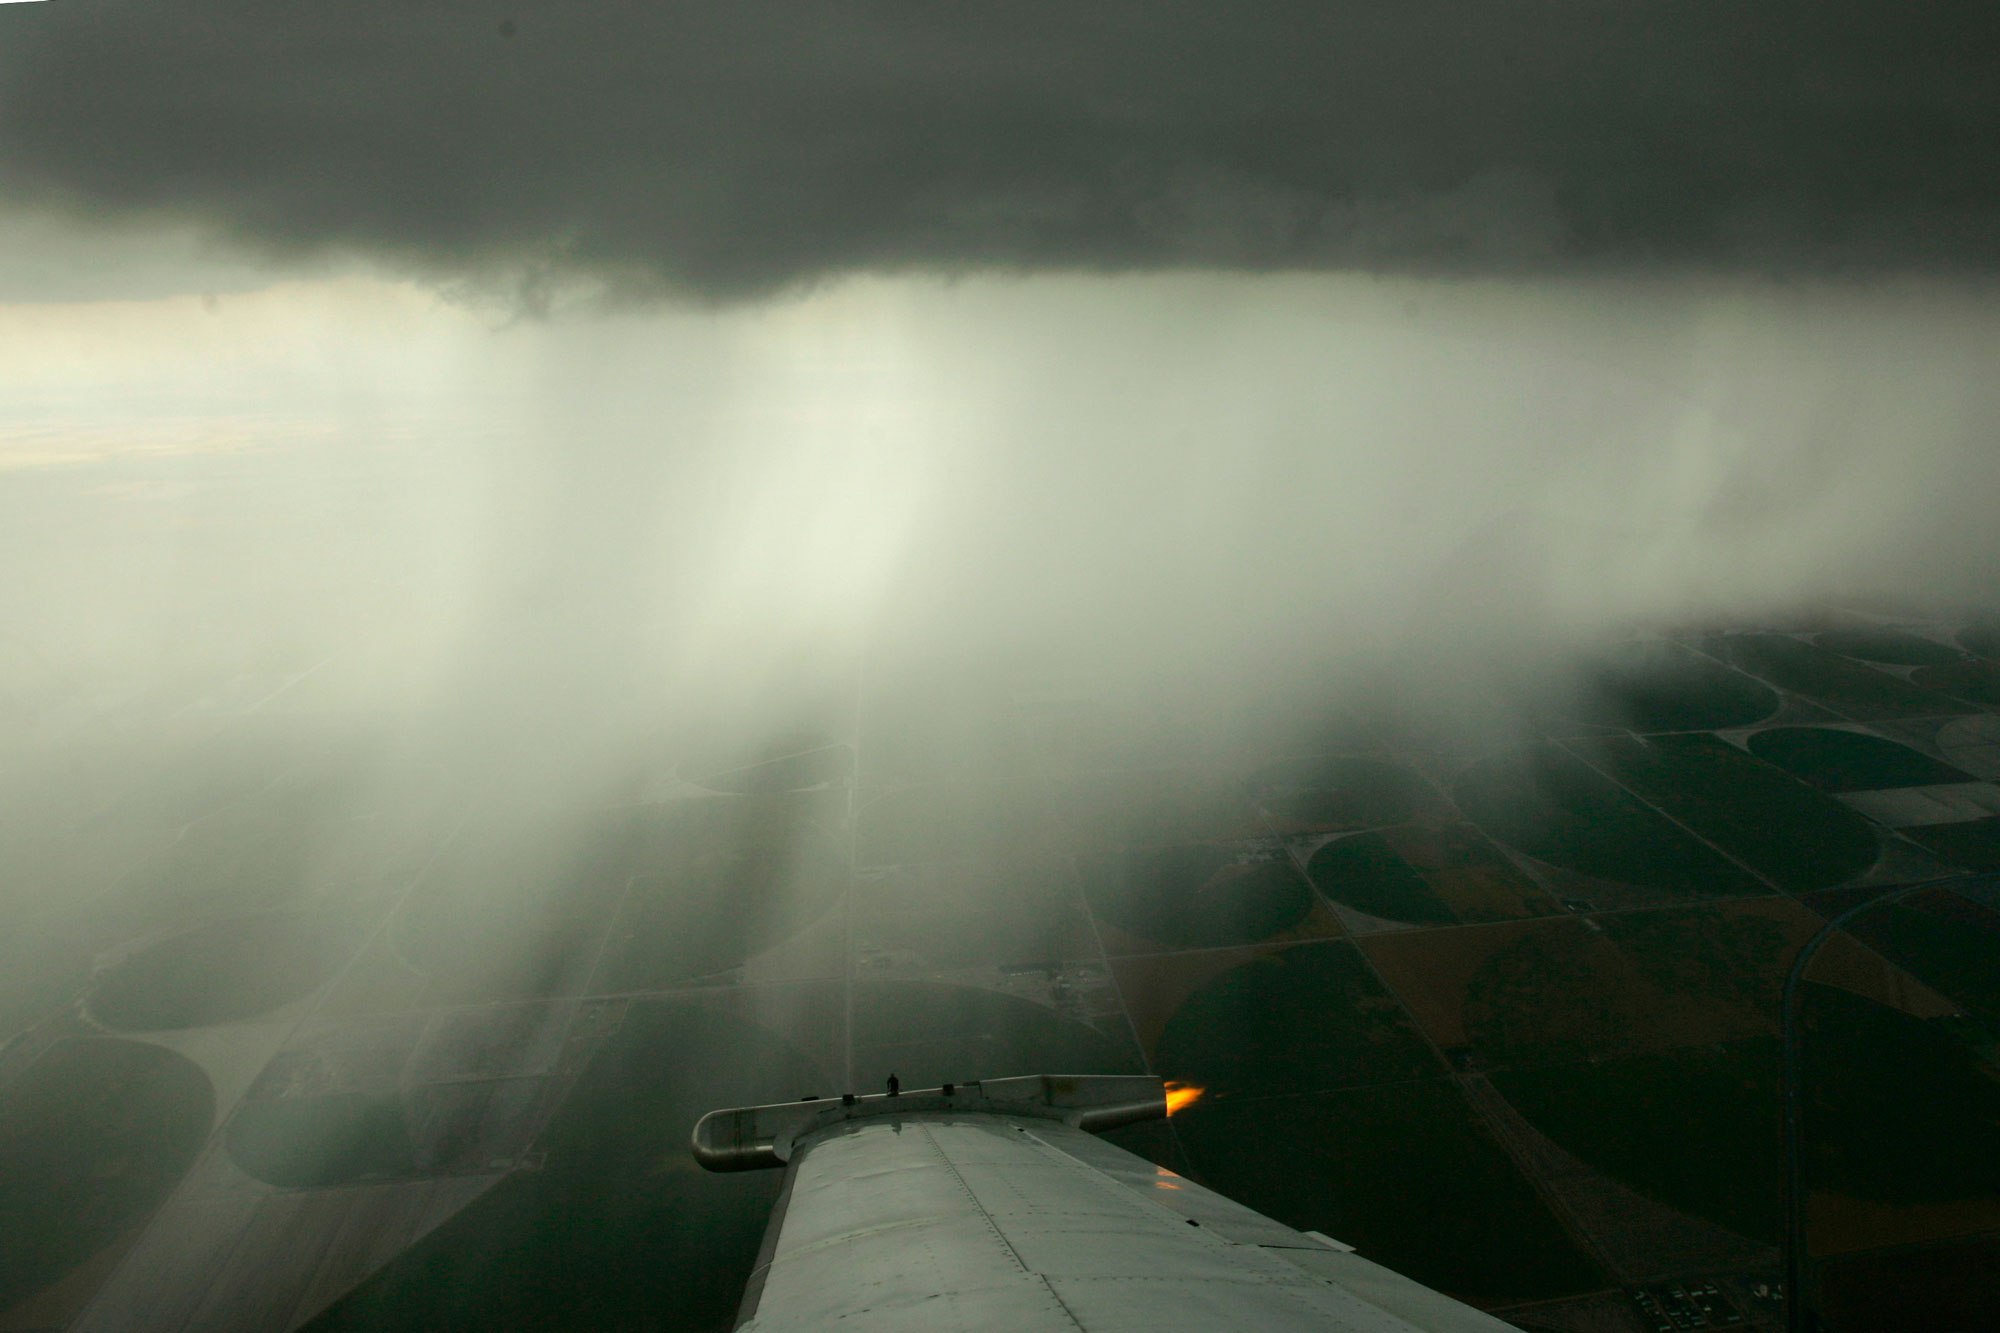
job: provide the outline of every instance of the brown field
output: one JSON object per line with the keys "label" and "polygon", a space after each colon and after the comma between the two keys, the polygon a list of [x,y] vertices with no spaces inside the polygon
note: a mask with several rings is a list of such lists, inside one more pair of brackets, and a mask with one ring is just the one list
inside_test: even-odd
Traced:
{"label": "brown field", "polygon": [[1777,1032],[1782,986],[1797,951],[1821,924],[1813,914],[1788,898],[1739,899],[1692,908],[1625,913],[1601,917],[1600,923],[1659,996],[1655,1012],[1675,1044],[1701,1044]]}
{"label": "brown field", "polygon": [[1195,992],[1217,977],[1242,964],[1276,952],[1283,945],[1261,944],[1237,948],[1198,951],[1148,957],[1114,958],[1110,965],[1129,1017],[1149,1060],[1155,1054],[1157,1043],[1169,1020]]}
{"label": "brown field", "polygon": [[2000,1199],[1992,1196],[1921,1204],[1899,1204],[1861,1199],[1827,1190],[1813,1190],[1808,1200],[1807,1225],[1811,1252],[1816,1255],[1837,1255],[1892,1246],[1916,1245],[2000,1230]]}
{"label": "brown field", "polygon": [[[1085,901],[1089,904],[1104,955],[1113,958],[1159,954],[1188,948],[1269,946],[1342,938],[1348,933],[1336,911],[1312,886],[1310,878],[1280,853],[1262,844],[1267,862],[1278,861],[1298,880],[1304,909],[1294,924],[1255,939],[1242,938],[1209,941],[1157,939],[1130,929],[1129,913],[1126,926],[1118,925],[1119,903],[1129,892],[1118,884],[1121,873],[1119,854],[1077,858],[1083,880]],[[1227,892],[1228,878],[1219,873],[1203,887],[1188,886],[1191,894]],[[1152,854],[1143,849],[1131,855],[1141,859]]]}
{"label": "brown field", "polygon": [[1865,945],[1842,932],[1828,941],[1814,957],[1807,972],[1812,981],[1846,990],[1918,1018],[1942,1017],[1958,1012],[1952,1002],[1893,965]]}
{"label": "brown field", "polygon": [[1530,935],[1537,923],[1523,922],[1374,935],[1357,941],[1367,957],[1426,1033],[1442,1048],[1461,1047],[1470,1042],[1463,1022],[1466,986],[1492,955]]}
{"label": "brown field", "polygon": [[[1241,948],[1267,949],[1311,941],[1343,938],[1348,934],[1337,912],[1315,893],[1310,908],[1295,926]],[[1144,957],[1178,950],[1182,946],[1170,946],[1127,932],[1099,917],[1095,925],[1106,957],[1112,959]]]}
{"label": "brown field", "polygon": [[[1356,941],[1425,1031],[1443,1048],[1475,1046],[1486,1059],[1502,1063],[1596,1056],[1663,1047],[1701,1045],[1776,1033],[1781,985],[1797,951],[1819,926],[1819,918],[1791,900],[1766,897],[1686,908],[1519,922],[1369,935]],[[1920,1018],[1955,1012],[1947,1000],[1844,935],[1828,942],[1813,963],[1812,977]]]}
{"label": "brown field", "polygon": [[1416,870],[1459,919],[1468,923],[1521,919],[1555,914],[1561,910],[1555,900],[1523,873],[1487,839],[1470,825],[1411,824],[1383,831],[1392,849]]}
{"label": "brown field", "polygon": [[1833,1327],[1845,1333],[1903,1333],[1907,1330],[1922,1330],[1926,1333],[1983,1333],[1992,1326],[1993,1311],[2000,1306],[2000,1241],[1991,1237],[1920,1250],[1856,1255],[1829,1263],[1821,1274],[1818,1306]]}
{"label": "brown field", "polygon": [[[1771,981],[1765,968],[1736,962],[1726,946],[1688,960],[1672,953],[1683,941],[1685,912],[1607,917],[1598,922],[1567,918],[1372,936],[1359,942],[1382,975],[1440,1047],[1475,1046],[1485,1060],[1503,1064],[1592,1057],[1682,1045],[1706,1044],[1775,1031],[1775,1010],[1760,1003]],[[1694,935],[1698,945],[1711,936],[1726,945],[1746,935],[1782,960],[1788,954],[1786,925],[1770,917],[1785,910],[1759,906],[1740,920],[1720,911],[1700,916]],[[1714,984],[1713,978],[1747,970],[1749,999]]]}

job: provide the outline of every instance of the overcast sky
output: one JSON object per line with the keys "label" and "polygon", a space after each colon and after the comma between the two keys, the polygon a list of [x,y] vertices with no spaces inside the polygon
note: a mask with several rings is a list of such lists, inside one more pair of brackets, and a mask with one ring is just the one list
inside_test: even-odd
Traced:
{"label": "overcast sky", "polygon": [[857,269],[1315,267],[1464,272],[1679,266],[1779,272],[1989,267],[2000,254],[2000,22],[1981,0],[1901,5],[1850,0],[1346,0],[1201,0],[748,0],[703,4],[367,0],[281,7],[244,0],[66,0],[10,7],[0,21],[0,190],[100,216],[136,211],[233,234],[284,254],[350,247],[430,270],[588,271],[633,291],[659,286],[727,298]]}

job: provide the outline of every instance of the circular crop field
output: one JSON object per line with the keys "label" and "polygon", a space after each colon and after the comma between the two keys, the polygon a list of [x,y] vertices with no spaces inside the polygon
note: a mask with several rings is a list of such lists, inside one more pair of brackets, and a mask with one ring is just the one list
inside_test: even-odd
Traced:
{"label": "circular crop field", "polygon": [[1390,847],[1379,834],[1361,833],[1331,841],[1316,851],[1306,866],[1314,885],[1327,897],[1357,911],[1380,918],[1412,924],[1454,924],[1455,916],[1422,876]]}
{"label": "circular crop field", "polygon": [[1903,745],[1878,737],[1836,728],[1788,727],[1761,731],[1748,738],[1749,749],[1758,758],[1828,791],[1870,790],[1969,781],[1969,776]]}
{"label": "circular crop field", "polygon": [[1453,791],[1463,813],[1486,834],[1528,855],[1581,874],[1644,886],[1692,899],[1759,889],[1755,880],[1567,752],[1548,745],[1491,757],[1467,768]]}
{"label": "circular crop field", "polygon": [[1894,665],[1923,666],[1945,665],[1961,659],[1960,651],[1946,644],[1905,631],[1868,627],[1853,627],[1825,631],[1816,636],[1817,645],[1847,657]]}
{"label": "circular crop field", "polygon": [[1550,1298],[1602,1288],[1606,1277],[1576,1245],[1536,1190],[1482,1124],[1457,1087],[1444,1078],[1425,1078],[1317,1094],[1268,1099],[1210,1096],[1175,1117],[1175,1130],[1205,1184],[1285,1224],[1338,1237],[1375,1261],[1417,1281],[1463,1296],[1500,1302]]}
{"label": "circular crop field", "polygon": [[1132,849],[1094,864],[1086,888],[1092,908],[1128,934],[1175,947],[1211,947],[1256,942],[1290,929],[1304,919],[1312,905],[1311,889],[1285,855],[1266,849],[1248,850],[1232,845],[1196,844],[1162,848]]}
{"label": "circular crop field", "polygon": [[1710,848],[1715,848],[1788,890],[1807,890],[1840,884],[1873,866],[1880,852],[1873,826],[1838,801],[1712,736],[1667,735],[1642,741],[1628,736],[1573,744],[1589,763],[1561,747],[1545,746],[1485,760],[1469,769],[1456,788],[1460,807],[1487,832],[1530,855],[1588,875],[1705,897],[1762,891],[1759,881]]}
{"label": "circular crop field", "polygon": [[313,1321],[314,1330],[402,1328],[643,1328],[728,1329],[752,1267],[783,1173],[710,1174],[695,1166],[687,1146],[691,1125],[709,1110],[792,1099],[804,1093],[835,1091],[822,1072],[784,1038],[715,1004],[696,1001],[636,1001],[593,1058],[541,1137],[546,1156],[542,1169],[509,1176]]}
{"label": "circular crop field", "polygon": [[1368,971],[1352,946],[1337,941],[1297,945],[1239,965],[1194,993],[1170,1019],[1159,1041],[1157,1065],[1165,1076],[1205,1086],[1215,1095],[1267,1095],[1315,1091],[1443,1074],[1443,1068],[1396,1002]]}
{"label": "circular crop field", "polygon": [[1916,684],[1966,702],[1986,706],[2000,707],[2000,663],[1986,660],[1963,660],[1947,665],[1921,668],[1913,674],[1912,681]]}
{"label": "circular crop field", "polygon": [[1643,1043],[1652,1033],[1647,1007],[1654,998],[1631,984],[1603,937],[1571,918],[1541,924],[1487,958],[1464,986],[1463,1021],[1469,1041],[1485,1060],[1495,1065],[1548,1062],[1622,1051]]}
{"label": "circular crop field", "polygon": [[1768,686],[1674,642],[1624,644],[1586,668],[1580,688],[1560,709],[1574,721],[1631,730],[1640,733],[1713,729],[1743,726],[1767,717],[1779,708],[1780,699]]}
{"label": "circular crop field", "polygon": [[[1776,1239],[1780,1214],[1779,1042],[1768,1037],[1492,1073],[1492,1082],[1541,1132],[1598,1169],[1661,1202],[1759,1239]],[[1923,1205],[1982,1199],[2000,1192],[2000,1151],[1990,1127],[2000,1115],[2000,1085],[1958,1020],[1922,1020],[1833,987],[1805,987],[1805,1158],[1808,1186],[1886,1204]]]}
{"label": "circular crop field", "polygon": [[204,1071],[181,1055],[153,1045],[111,1038],[60,1041],[43,1054],[0,1097],[0,1265],[0,1310],[11,1306],[54,1281],[145,1220],[166,1197],[200,1151],[214,1114],[214,1092]]}
{"label": "circular crop field", "polygon": [[1718,1045],[1630,1054],[1565,1064],[1493,1071],[1490,1081],[1538,1130],[1606,1175],[1659,1202],[1758,1240],[1775,1240],[1779,1223],[1778,1042],[1771,1038],[1753,1038]]}
{"label": "circular crop field", "polygon": [[1958,643],[1968,651],[1989,659],[2000,659],[2000,616],[1985,615],[1978,618],[1957,633],[1955,637]]}
{"label": "circular crop field", "polygon": [[282,1187],[324,1187],[372,1177],[405,1175],[412,1167],[411,1145],[400,1100],[392,1094],[330,1093],[324,1095],[246,1102],[231,1120],[223,1139],[232,1161],[252,1177]]}

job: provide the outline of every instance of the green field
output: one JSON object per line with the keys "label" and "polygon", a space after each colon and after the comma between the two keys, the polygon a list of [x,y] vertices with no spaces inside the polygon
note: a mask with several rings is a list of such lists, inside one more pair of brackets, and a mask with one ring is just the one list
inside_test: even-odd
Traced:
{"label": "green field", "polygon": [[1943,665],[1959,660],[1961,654],[1951,646],[1909,632],[1877,627],[1848,627],[1824,631],[1814,637],[1820,647],[1845,656],[1894,665],[1923,666]]}
{"label": "green field", "polygon": [[0,932],[0,1043],[72,1001],[91,983],[92,963],[90,948],[66,929],[31,928]]}
{"label": "green field", "polygon": [[452,844],[389,922],[387,939],[397,957],[431,981],[427,996],[433,1003],[460,1003],[581,993],[631,873],[632,849],[646,827],[648,806],[581,817],[534,813],[514,822],[473,830]]}
{"label": "green field", "polygon": [[1768,716],[1779,709],[1779,697],[1768,687],[1680,645],[1663,641],[1625,645],[1589,666],[1578,692],[1563,707],[1563,712],[1575,721],[1645,733],[1744,726]]}
{"label": "green field", "polygon": [[202,1149],[214,1111],[214,1091],[202,1070],[184,1057],[156,1046],[113,1038],[59,1041],[7,1086],[0,1103],[0,1280],[0,1311],[56,1280],[141,1222],[165,1199]]}
{"label": "green field", "polygon": [[1969,703],[1985,706],[2000,706],[2000,663],[1981,660],[1966,660],[1946,665],[1921,668],[1912,675],[1913,683]]}
{"label": "green field", "polygon": [[[1157,769],[1106,773],[1065,781],[1058,787],[1063,835],[1078,849],[1097,850],[1170,846],[1201,842],[1230,842],[1267,836],[1270,831],[1264,815],[1242,781],[1218,774]],[[1030,845],[1041,849],[1050,843],[1046,834]]]}
{"label": "green field", "polygon": [[1287,856],[1269,845],[1203,844],[1135,849],[1083,862],[1085,895],[1096,914],[1132,936],[1172,947],[1216,947],[1252,943],[1288,930],[1304,919],[1312,906],[1311,889]]}
{"label": "green field", "polygon": [[1956,635],[1958,643],[1969,651],[1989,659],[2000,659],[2000,616],[1990,615],[1979,616]]}
{"label": "green field", "polygon": [[1837,885],[1869,869],[1879,857],[1877,835],[1868,820],[1794,778],[1707,734],[1648,738],[1614,738],[1574,743],[1578,752],[1701,837],[1788,890],[1800,891]]}
{"label": "green field", "polygon": [[1818,924],[1798,907],[1779,902],[1803,921],[1788,931],[1784,918],[1748,910],[1731,911],[1715,907],[1615,913],[1598,918],[1598,924],[1669,1005],[1702,1008],[1732,1006],[1762,1014],[1775,1022],[1780,1008],[1780,995],[1795,943]]}
{"label": "green field", "polygon": [[1951,864],[1970,870],[1988,872],[2000,871],[2000,816],[1960,822],[1907,828],[1899,831]]}
{"label": "green field", "polygon": [[99,978],[88,1001],[93,1015],[111,1028],[128,1031],[151,1031],[205,1026],[259,1016],[310,993],[329,978],[358,942],[359,932],[351,922],[322,916],[262,914],[222,920],[166,939],[126,958]]}
{"label": "green field", "polygon": [[1500,850],[1492,840],[1467,822],[1400,825],[1380,832],[1389,849],[1420,874],[1457,921],[1468,923],[1490,922],[1556,914],[1563,910],[1553,897]]}
{"label": "green field", "polygon": [[232,1118],[224,1134],[225,1147],[234,1163],[254,1178],[283,1187],[319,1187],[408,1174],[415,1165],[402,1102],[395,1094],[330,1093],[325,1095],[245,1102]]}
{"label": "green field", "polygon": [[1270,1096],[1434,1076],[1442,1071],[1438,1061],[1401,1007],[1367,968],[1353,947],[1343,941],[1296,945],[1243,964],[1198,990],[1170,1019],[1158,1043],[1156,1065],[1162,1076],[1206,1086],[1216,1096]]}
{"label": "green field", "polygon": [[1946,698],[1889,674],[1787,636],[1775,634],[1739,634],[1705,641],[1703,648],[1772,683],[1826,705],[1851,718],[1861,720],[1927,715],[1963,711]]}
{"label": "green field", "polygon": [[[1646,1195],[1749,1236],[1775,1241],[1780,1223],[1779,1043],[1775,1037],[1495,1071],[1492,1083],[1543,1133],[1590,1164]],[[1920,1020],[1838,989],[1808,984],[1805,1009],[1806,1075],[1805,1158],[1808,1186],[1891,1204],[1924,1204],[1991,1197],[2000,1186],[2000,1079],[1980,1058],[1979,1036],[1953,1020]]]}
{"label": "green field", "polygon": [[1052,861],[999,871],[959,864],[912,866],[871,874],[856,884],[852,915],[853,942],[857,950],[882,950],[932,971],[1027,965],[1055,966],[1063,960],[1088,957],[1097,953],[1096,941],[1065,862]]}
{"label": "green field", "polygon": [[1666,1050],[1493,1073],[1492,1084],[1542,1133],[1607,1175],[1656,1200],[1759,1240],[1775,1240],[1780,1226],[1780,1135],[1778,1089],[1778,1044],[1775,1038],[1752,1038],[1720,1045]]}
{"label": "green field", "polygon": [[1940,891],[1859,916],[1848,930],[1956,1002],[1984,1015],[1989,1021],[2000,1022],[2000,935],[1991,912]]}
{"label": "green field", "polygon": [[1690,899],[1765,892],[1763,885],[1558,746],[1542,745],[1484,760],[1472,766],[1459,779],[1453,794],[1463,812],[1486,833],[1528,855],[1583,874],[1640,885]]}
{"label": "green field", "polygon": [[1808,1183],[1887,1204],[1923,1204],[2000,1196],[2000,1069],[1992,1065],[1992,1033],[1964,1019],[1920,1020],[1834,987],[1809,984],[1805,989]]}
{"label": "green field", "polygon": [[1780,727],[1754,733],[1748,742],[1752,755],[1824,790],[1835,792],[1885,789],[1973,781],[1970,775],[1912,749],[1879,737],[1834,728],[1814,727]]}
{"label": "green field", "polygon": [[1414,924],[1454,924],[1454,914],[1419,872],[1398,855],[1379,833],[1362,833],[1332,841],[1316,851],[1307,864],[1308,873],[1322,894],[1353,909],[1380,918]]}
{"label": "green field", "polygon": [[1362,1256],[1455,1295],[1492,1300],[1547,1298],[1595,1288],[1604,1281],[1451,1084],[1439,1078],[1311,1096],[1248,1099],[1209,1098],[1174,1119],[1199,1181],[1291,1226],[1316,1230],[1356,1247]]}
{"label": "green field", "polygon": [[1655,1005],[1657,1000],[1628,961],[1609,941],[1572,917],[1543,922],[1487,957],[1464,986],[1463,1020],[1468,1040],[1488,1064],[1548,1063],[1620,1053],[1661,1040]]}
{"label": "green field", "polygon": [[701,1171],[688,1155],[687,1137],[694,1120],[710,1109],[792,1098],[808,1087],[832,1089],[825,1075],[770,1032],[702,1003],[635,1003],[595,1057],[542,1139],[548,1154],[545,1169],[510,1176],[309,1325],[316,1330],[544,1328],[727,1330],[749,1274],[781,1177],[775,1172],[720,1177]]}

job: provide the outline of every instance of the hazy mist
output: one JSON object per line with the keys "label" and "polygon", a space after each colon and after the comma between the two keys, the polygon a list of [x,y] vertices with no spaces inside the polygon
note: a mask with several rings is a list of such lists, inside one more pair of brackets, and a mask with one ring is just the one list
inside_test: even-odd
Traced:
{"label": "hazy mist", "polygon": [[[1223,1070],[1209,1113],[1376,1080],[1435,1119],[1355,1151],[1318,1099],[1239,1182],[1284,1178],[1302,1229],[1380,1216],[1417,1264],[1463,1259],[1484,1297],[1628,1300],[1665,1268],[1770,1273],[1757,1164],[1773,1139],[1739,1070],[1772,1080],[1786,960],[1858,890],[1996,862],[2000,608],[2000,90],[1989,6],[1690,0],[1217,4],[742,0],[716,5],[65,0],[0,6],[0,1324],[44,1328],[728,1326],[776,1187],[698,1175],[685,1134],[703,1110],[822,1091],[1037,1072]],[[1715,1092],[1616,1198],[1548,1187],[1502,1080],[1516,1024],[1564,1063],[1642,1048],[1659,1006],[1686,1008],[1657,1032]],[[1755,1207],[1688,1214],[1742,1233],[1685,1248],[1645,1194],[1697,1162]],[[1928,1086],[1882,1060],[1882,1091],[1991,1129],[1970,1065]],[[1953,1005],[1873,956],[1838,983],[1927,1022]],[[1882,1141],[1944,1154],[1977,1135],[1882,1112]],[[1200,1178],[1199,1108],[1141,1149]],[[1983,1168],[1946,1162],[1896,1201],[1931,1208]],[[1448,1012],[1480,980],[1507,1012],[1484,1035]],[[1274,1077],[1225,1082],[1245,1049]],[[1360,1190],[1326,1184],[1376,1150]]]}
{"label": "hazy mist", "polygon": [[1106,675],[1222,718],[1241,696],[1338,710],[1344,691],[1436,709],[1560,674],[1582,647],[1660,627],[1776,615],[1862,593],[1947,600],[1979,597],[1996,567],[1993,531],[1996,318],[1983,292],[1916,283],[1815,287],[1721,282],[1448,282],[1194,276],[1156,278],[843,282],[791,300],[719,311],[589,311],[530,321],[359,276],[209,298],[12,307],[5,412],[8,683],[25,756],[50,754],[86,697],[306,673],[301,698],[388,721],[412,752],[527,768],[553,788],[743,709],[764,719],[785,694],[851,700],[858,681],[937,678],[966,696]]}

